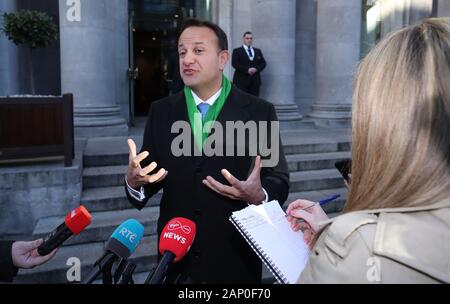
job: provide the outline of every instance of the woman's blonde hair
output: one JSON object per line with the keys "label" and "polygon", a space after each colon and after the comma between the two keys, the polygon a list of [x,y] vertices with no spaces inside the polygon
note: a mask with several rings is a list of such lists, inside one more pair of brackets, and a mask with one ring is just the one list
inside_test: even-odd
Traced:
{"label": "woman's blonde hair", "polygon": [[450,196],[450,19],[433,18],[424,20],[418,25],[403,29],[392,34],[378,44],[361,63],[358,69],[354,84],[352,123],[352,174],[348,200],[344,212],[366,209],[408,207],[429,205]]}

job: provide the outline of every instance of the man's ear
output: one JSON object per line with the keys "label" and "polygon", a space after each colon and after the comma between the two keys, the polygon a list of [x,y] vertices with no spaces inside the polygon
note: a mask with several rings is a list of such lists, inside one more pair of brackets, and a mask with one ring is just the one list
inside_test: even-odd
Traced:
{"label": "man's ear", "polygon": [[226,50],[224,50],[219,53],[219,59],[220,69],[223,70],[225,69],[225,65],[226,65],[229,59],[229,52]]}

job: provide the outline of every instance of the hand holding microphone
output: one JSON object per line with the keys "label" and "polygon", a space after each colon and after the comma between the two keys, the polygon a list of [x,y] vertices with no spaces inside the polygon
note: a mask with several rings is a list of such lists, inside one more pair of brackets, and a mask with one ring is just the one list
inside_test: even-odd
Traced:
{"label": "hand holding microphone", "polygon": [[18,268],[29,269],[47,262],[55,256],[58,247],[71,236],[79,234],[84,228],[90,224],[91,220],[91,216],[87,210],[82,206],[66,214],[65,221],[43,239],[39,239],[32,241],[16,241],[11,244],[11,253],[12,265]]}
{"label": "hand holding microphone", "polygon": [[187,254],[194,240],[196,232],[196,226],[194,222],[188,219],[180,217],[177,217],[168,222],[162,231],[159,242],[159,251],[162,257],[153,273],[149,274],[144,284],[162,284],[170,264],[178,262]]}
{"label": "hand holding microphone", "polygon": [[49,234],[45,237],[43,243],[38,247],[37,251],[40,256],[45,256],[52,252],[56,248],[62,245],[63,242],[73,235],[77,235],[87,227],[91,222],[91,215],[83,205],[73,210],[66,215],[65,221]]}
{"label": "hand holding microphone", "polygon": [[18,268],[29,269],[34,268],[34,267],[45,263],[51,259],[55,256],[57,250],[55,249],[48,254],[44,256],[39,255],[37,249],[43,242],[43,239],[39,239],[33,241],[27,242],[21,241],[17,241],[12,244],[11,251],[12,261],[14,266]]}

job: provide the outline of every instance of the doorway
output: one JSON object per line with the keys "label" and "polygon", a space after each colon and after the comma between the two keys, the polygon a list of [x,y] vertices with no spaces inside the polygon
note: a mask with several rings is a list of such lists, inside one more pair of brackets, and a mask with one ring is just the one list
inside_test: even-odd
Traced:
{"label": "doorway", "polygon": [[131,122],[137,116],[146,116],[152,102],[174,93],[182,89],[183,85],[179,75],[177,45],[177,36],[184,21],[189,18],[196,18],[206,20],[211,20],[210,0],[129,0],[130,30],[130,71],[132,71],[130,79],[130,104]]}

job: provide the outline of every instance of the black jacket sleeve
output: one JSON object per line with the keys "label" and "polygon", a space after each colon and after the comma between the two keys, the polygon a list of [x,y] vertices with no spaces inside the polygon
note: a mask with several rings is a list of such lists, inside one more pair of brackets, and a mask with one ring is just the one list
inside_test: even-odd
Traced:
{"label": "black jacket sleeve", "polygon": [[258,49],[258,51],[260,58],[258,61],[257,65],[255,67],[258,71],[258,73],[260,73],[264,70],[266,66],[266,62],[263,55],[261,50]]}
{"label": "black jacket sleeve", "polygon": [[0,281],[7,282],[11,282],[16,275],[17,275],[18,269],[13,265],[12,256],[12,252],[11,252],[13,241],[0,241]]}
{"label": "black jacket sleeve", "polygon": [[[275,121],[278,122],[278,119],[273,104],[270,108],[269,123],[267,135],[267,146],[271,148],[272,153],[277,153],[273,150],[278,149],[278,162],[275,166],[271,167],[265,167],[261,168],[261,180],[262,186],[267,192],[269,201],[277,200],[282,206],[287,199],[289,192],[289,173],[286,159],[284,153],[283,147],[281,141],[280,130],[276,130],[279,139],[277,147],[270,147],[271,139],[272,135],[271,132],[270,123]],[[264,160],[270,157],[263,157]]]}

